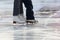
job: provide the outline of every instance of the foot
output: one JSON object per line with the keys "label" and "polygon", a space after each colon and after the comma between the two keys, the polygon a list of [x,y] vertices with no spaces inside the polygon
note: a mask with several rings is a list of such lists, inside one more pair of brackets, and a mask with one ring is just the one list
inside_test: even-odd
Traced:
{"label": "foot", "polygon": [[23,15],[21,14],[20,16],[20,14],[16,16],[13,16],[13,23],[17,24],[15,23],[21,23],[25,22],[25,19]]}
{"label": "foot", "polygon": [[13,23],[20,22],[20,21],[18,17],[19,16],[13,16]]}
{"label": "foot", "polygon": [[24,15],[23,14],[19,14],[18,17],[20,20],[21,21],[25,21]]}
{"label": "foot", "polygon": [[33,23],[31,24],[36,23],[39,21],[33,20],[26,20],[26,23]]}

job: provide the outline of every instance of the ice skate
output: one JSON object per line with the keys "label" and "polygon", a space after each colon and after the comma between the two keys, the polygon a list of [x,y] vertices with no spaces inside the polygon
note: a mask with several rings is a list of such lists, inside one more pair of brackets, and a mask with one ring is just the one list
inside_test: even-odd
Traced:
{"label": "ice skate", "polygon": [[19,19],[18,16],[13,16],[13,24],[17,24],[16,23],[21,21]]}
{"label": "ice skate", "polygon": [[13,21],[14,24],[23,24],[25,21],[23,16],[21,15],[17,15],[19,16],[14,16]]}
{"label": "ice skate", "polygon": [[23,21],[24,23],[25,19],[25,18],[23,14],[19,14],[18,17],[20,20],[21,21]]}
{"label": "ice skate", "polygon": [[34,24],[38,22],[39,21],[33,20],[26,20],[26,23],[29,24]]}

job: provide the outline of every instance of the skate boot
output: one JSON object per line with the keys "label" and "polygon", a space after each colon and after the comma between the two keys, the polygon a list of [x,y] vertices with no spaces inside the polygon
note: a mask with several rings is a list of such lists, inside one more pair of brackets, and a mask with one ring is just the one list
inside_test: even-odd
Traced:
{"label": "skate boot", "polygon": [[20,21],[24,22],[25,20],[24,15],[23,14],[19,14],[18,17],[20,20]]}
{"label": "skate boot", "polygon": [[16,23],[21,21],[19,19],[18,16],[13,16],[13,24],[17,24]]}
{"label": "skate boot", "polygon": [[14,20],[13,23],[14,23],[17,24],[15,23],[21,24],[25,23],[25,19],[23,15],[21,14],[22,15],[19,14],[18,16],[14,16]]}
{"label": "skate boot", "polygon": [[34,24],[38,22],[39,21],[33,20],[26,20],[26,23],[29,24]]}

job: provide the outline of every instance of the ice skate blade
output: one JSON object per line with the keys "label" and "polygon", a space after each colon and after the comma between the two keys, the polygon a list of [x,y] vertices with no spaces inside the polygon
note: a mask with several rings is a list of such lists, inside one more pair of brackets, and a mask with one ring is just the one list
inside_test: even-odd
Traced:
{"label": "ice skate blade", "polygon": [[13,26],[16,26],[21,25],[19,26],[23,25],[27,25],[25,24],[13,24]]}
{"label": "ice skate blade", "polygon": [[37,22],[26,21],[27,24],[36,24]]}
{"label": "ice skate blade", "polygon": [[13,25],[26,25],[25,22],[19,22],[13,21]]}

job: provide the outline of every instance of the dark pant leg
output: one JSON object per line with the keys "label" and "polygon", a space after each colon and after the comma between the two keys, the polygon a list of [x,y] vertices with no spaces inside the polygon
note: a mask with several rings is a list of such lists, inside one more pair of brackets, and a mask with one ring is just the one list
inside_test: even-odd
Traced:
{"label": "dark pant leg", "polygon": [[20,11],[20,14],[23,14],[23,5],[22,0],[20,0],[20,9],[19,7]]}
{"label": "dark pant leg", "polygon": [[21,0],[14,0],[14,7],[13,12],[13,16],[17,16],[19,14],[23,13],[22,2]]}
{"label": "dark pant leg", "polygon": [[32,1],[30,0],[23,0],[24,5],[25,3],[26,11],[26,19],[29,20],[34,20],[34,15],[33,8]]}

